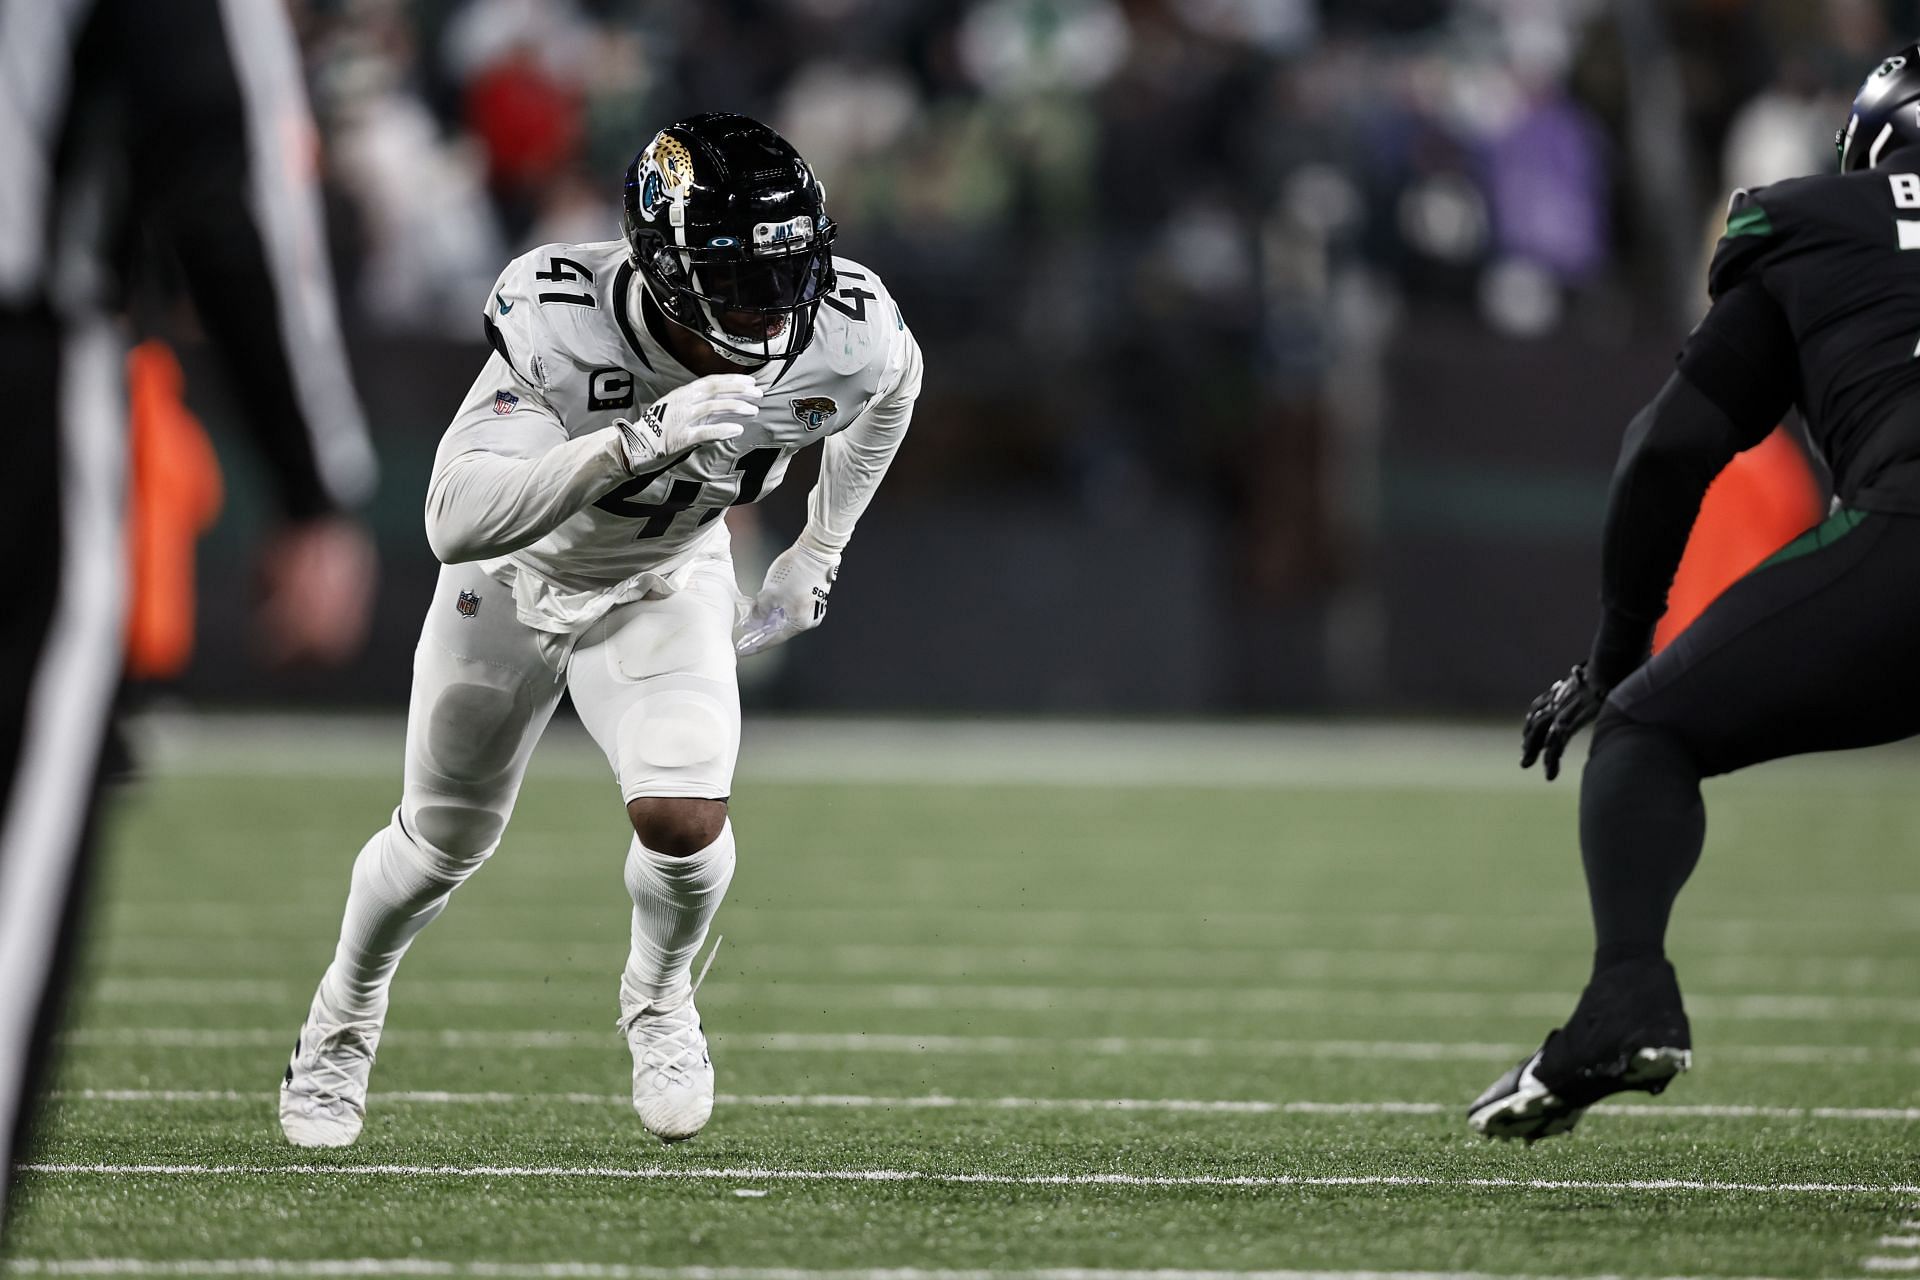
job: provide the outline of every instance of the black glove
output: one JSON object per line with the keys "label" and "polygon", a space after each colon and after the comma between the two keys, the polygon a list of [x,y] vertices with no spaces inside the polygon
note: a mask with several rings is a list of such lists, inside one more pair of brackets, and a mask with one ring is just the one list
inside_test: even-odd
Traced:
{"label": "black glove", "polygon": [[1557,777],[1563,752],[1573,736],[1597,717],[1605,701],[1606,692],[1589,681],[1586,663],[1574,665],[1568,676],[1557,681],[1530,706],[1524,722],[1522,769],[1530,767],[1536,759],[1542,759],[1546,778],[1550,781]]}

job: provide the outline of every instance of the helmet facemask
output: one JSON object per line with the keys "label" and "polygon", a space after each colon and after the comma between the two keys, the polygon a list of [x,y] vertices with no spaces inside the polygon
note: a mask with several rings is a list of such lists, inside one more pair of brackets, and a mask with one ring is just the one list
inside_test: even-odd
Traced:
{"label": "helmet facemask", "polygon": [[720,355],[740,363],[757,364],[799,354],[810,342],[820,299],[830,294],[835,286],[830,247],[832,228],[830,223],[824,241],[815,235],[810,245],[758,257],[710,256],[687,250],[678,255],[679,300],[683,313],[690,310],[698,322],[690,324]]}

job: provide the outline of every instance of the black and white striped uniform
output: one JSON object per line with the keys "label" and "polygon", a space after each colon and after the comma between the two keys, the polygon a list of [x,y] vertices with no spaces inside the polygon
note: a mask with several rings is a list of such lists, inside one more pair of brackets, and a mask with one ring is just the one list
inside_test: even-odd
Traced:
{"label": "black and white striped uniform", "polygon": [[44,1056],[92,818],[103,732],[122,665],[124,394],[121,268],[136,243],[155,242],[177,259],[206,331],[219,350],[289,517],[313,517],[358,501],[372,484],[373,460],[341,348],[313,178],[317,159],[294,40],[277,0],[0,0],[0,290],[0,540],[10,572],[0,616],[0,1214],[29,1109],[23,1104]]}

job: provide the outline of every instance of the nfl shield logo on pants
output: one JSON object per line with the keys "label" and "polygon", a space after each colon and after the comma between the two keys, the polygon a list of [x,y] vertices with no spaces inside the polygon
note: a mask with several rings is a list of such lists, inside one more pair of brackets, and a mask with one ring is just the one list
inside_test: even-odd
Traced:
{"label": "nfl shield logo on pants", "polygon": [[497,391],[492,411],[497,415],[504,415],[512,413],[519,403],[519,397],[510,391],[504,389]]}
{"label": "nfl shield logo on pants", "polygon": [[476,615],[480,602],[480,597],[474,592],[463,590],[459,592],[456,602],[456,610],[462,617],[471,618]]}

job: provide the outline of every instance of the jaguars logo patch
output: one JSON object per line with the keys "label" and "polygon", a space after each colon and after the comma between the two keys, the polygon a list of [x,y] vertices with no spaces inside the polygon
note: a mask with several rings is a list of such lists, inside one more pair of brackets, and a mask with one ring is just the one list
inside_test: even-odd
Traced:
{"label": "jaguars logo patch", "polygon": [[643,215],[651,220],[663,204],[682,199],[694,182],[692,156],[685,144],[670,134],[663,132],[657,135],[644,154],[641,166],[641,190],[640,205]]}
{"label": "jaguars logo patch", "polygon": [[794,417],[809,431],[820,430],[839,411],[834,399],[826,397],[792,398],[790,402]]}

